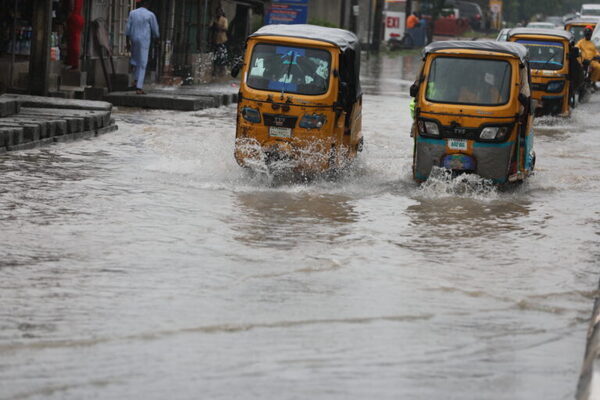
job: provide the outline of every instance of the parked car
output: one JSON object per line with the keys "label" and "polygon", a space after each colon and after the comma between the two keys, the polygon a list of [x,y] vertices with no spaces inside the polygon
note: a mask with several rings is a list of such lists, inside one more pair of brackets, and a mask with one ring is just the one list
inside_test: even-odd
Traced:
{"label": "parked car", "polygon": [[507,41],[508,39],[509,32],[511,31],[511,28],[503,28],[499,33],[496,39],[496,41]]}
{"label": "parked car", "polygon": [[476,3],[467,1],[457,0],[453,0],[449,1],[447,0],[445,4],[448,6],[453,7],[457,9],[459,14],[457,18],[466,18],[469,22],[469,26],[474,30],[480,31],[485,29],[485,25],[484,16],[483,12],[480,6]]}

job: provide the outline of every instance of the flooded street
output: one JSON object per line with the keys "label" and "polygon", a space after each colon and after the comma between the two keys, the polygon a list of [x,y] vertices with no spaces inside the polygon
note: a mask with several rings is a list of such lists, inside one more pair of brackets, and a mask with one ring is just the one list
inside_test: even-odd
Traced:
{"label": "flooded street", "polygon": [[600,205],[600,95],[576,109],[571,120],[544,119],[536,127],[537,173],[529,182],[505,192],[486,187],[463,190],[454,182],[435,179],[421,186],[413,183],[408,88],[418,67],[418,58],[373,58],[363,67],[365,152],[341,178],[271,184],[267,179],[244,172],[234,161],[235,106],[189,113],[121,110],[115,114],[120,131],[93,139],[0,155],[0,399],[72,399],[91,398],[190,399],[573,399],[585,347],[585,337],[598,278]]}

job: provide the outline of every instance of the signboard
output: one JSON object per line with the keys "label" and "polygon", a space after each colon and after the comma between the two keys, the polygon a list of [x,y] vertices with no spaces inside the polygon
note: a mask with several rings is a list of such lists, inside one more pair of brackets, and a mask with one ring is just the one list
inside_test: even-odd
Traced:
{"label": "signboard", "polygon": [[[295,4],[282,4],[284,3],[273,4],[269,7],[265,16],[265,20],[266,24],[306,24],[308,20],[308,6],[305,4],[300,4],[300,0]],[[291,0],[286,0],[286,3],[291,3]]]}
{"label": "signboard", "polygon": [[502,18],[503,4],[503,0],[490,0],[489,3],[490,10],[492,14],[492,27],[495,29],[500,29],[502,25],[502,21],[503,17]]}
{"label": "signboard", "polygon": [[490,9],[490,11],[494,14],[502,14],[503,2],[502,0],[490,0],[490,5],[489,3]]}
{"label": "signboard", "polygon": [[385,14],[384,24],[385,30],[385,35],[384,40],[396,39],[400,40],[403,37],[405,29],[405,18],[406,14],[404,12],[390,11],[386,11]]}

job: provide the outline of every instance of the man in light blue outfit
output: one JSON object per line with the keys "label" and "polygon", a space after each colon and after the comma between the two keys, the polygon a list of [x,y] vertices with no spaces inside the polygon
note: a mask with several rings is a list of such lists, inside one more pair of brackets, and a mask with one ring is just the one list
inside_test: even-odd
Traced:
{"label": "man in light blue outfit", "polygon": [[153,39],[159,39],[159,32],[157,20],[155,14],[148,10],[145,6],[147,2],[146,0],[137,0],[137,9],[130,12],[127,24],[126,35],[128,39],[128,45],[131,50],[131,56],[130,63],[134,69],[134,80],[137,94],[145,94],[143,87],[148,59],[149,50]]}

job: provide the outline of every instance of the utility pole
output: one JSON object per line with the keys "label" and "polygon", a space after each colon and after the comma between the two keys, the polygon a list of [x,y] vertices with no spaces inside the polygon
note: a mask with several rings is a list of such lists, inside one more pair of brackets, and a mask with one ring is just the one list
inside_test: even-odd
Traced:
{"label": "utility pole", "polygon": [[376,0],[375,11],[374,16],[373,27],[372,50],[375,51],[379,51],[380,47],[381,40],[382,34],[382,27],[383,23],[382,19],[384,4],[384,0]]}
{"label": "utility pole", "polygon": [[49,91],[50,50],[50,40],[52,25],[52,0],[33,0],[32,7],[32,31],[33,33],[29,67],[29,92],[36,95],[47,96]]}
{"label": "utility pole", "polygon": [[351,30],[351,31],[358,35],[358,16],[359,4],[359,0],[351,0],[350,26]]}

